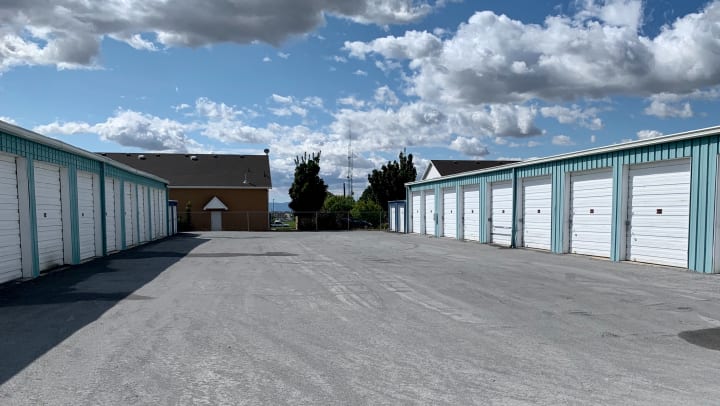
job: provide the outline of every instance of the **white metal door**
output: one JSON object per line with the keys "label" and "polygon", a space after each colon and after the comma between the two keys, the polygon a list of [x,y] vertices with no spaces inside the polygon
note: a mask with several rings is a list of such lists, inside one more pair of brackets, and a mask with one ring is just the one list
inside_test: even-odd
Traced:
{"label": "white metal door", "polygon": [[38,249],[38,256],[40,271],[64,264],[64,251],[63,228],[60,167],[53,165],[34,161],[34,182],[36,206]]}
{"label": "white metal door", "polygon": [[166,236],[168,232],[167,228],[168,222],[168,203],[166,194],[166,190],[160,190],[160,200],[161,218],[160,233],[162,237]]}
{"label": "white metal door", "polygon": [[0,155],[0,231],[0,276],[0,283],[15,279],[22,277],[22,257],[20,241],[20,222],[18,188],[16,161],[14,157],[4,155]]}
{"label": "white metal door", "polygon": [[412,233],[421,233],[421,219],[423,214],[421,211],[421,194],[418,192],[413,192],[412,195],[411,219]]}
{"label": "white metal door", "polygon": [[395,220],[396,222],[396,215],[397,205],[392,205],[389,212],[390,216],[389,223],[389,227],[390,231],[396,231]]}
{"label": "white metal door", "polygon": [[426,191],[425,196],[425,234],[435,236],[435,213],[436,215],[435,206],[435,196],[433,191]]}
{"label": "white metal door", "polygon": [[109,252],[118,250],[116,236],[116,220],[117,212],[116,208],[117,204],[117,199],[115,191],[115,178],[105,178],[105,213],[106,235],[106,245],[108,253]]}
{"label": "white metal door", "polygon": [[124,182],[124,207],[125,235],[126,245],[131,246],[137,244],[136,219],[136,197],[135,184],[128,182]]}
{"label": "white metal door", "polygon": [[480,217],[480,208],[479,185],[471,185],[463,187],[463,238],[466,240],[479,241]]}
{"label": "white metal door", "polygon": [[491,242],[499,245],[510,246],[512,238],[512,224],[513,220],[512,215],[513,195],[512,182],[503,182],[501,183],[493,183],[491,186],[490,211],[491,225]]}
{"label": "white metal door", "polygon": [[690,160],[678,160],[674,161],[631,167],[629,171],[627,212],[628,216],[626,255],[628,260],[683,267],[688,267],[689,208],[690,194]]}
{"label": "white metal door", "polygon": [[144,186],[138,186],[137,198],[138,202],[138,225],[139,229],[138,236],[138,242],[144,242],[148,240],[148,231],[147,198],[147,188]]}
{"label": "white metal door", "polygon": [[570,218],[570,236],[569,247],[571,253],[606,257],[610,256],[611,250],[612,216],[612,203],[613,179],[611,171],[571,174]]}
{"label": "white metal door", "polygon": [[443,237],[457,238],[457,194],[455,188],[448,188],[443,190]]}
{"label": "white metal door", "polygon": [[523,233],[523,245],[526,247],[551,250],[551,215],[552,187],[551,178],[539,178],[523,179],[523,219],[522,223]]}
{"label": "white metal door", "polygon": [[405,231],[405,210],[404,206],[400,206],[399,209],[399,226],[397,231],[404,233]]}
{"label": "white metal door", "polygon": [[222,211],[218,210],[213,210],[215,211],[211,211],[211,231],[222,231]]}
{"label": "white metal door", "polygon": [[95,257],[95,214],[94,210],[95,204],[93,174],[88,172],[78,171],[77,176],[78,210],[79,239],[80,261]]}

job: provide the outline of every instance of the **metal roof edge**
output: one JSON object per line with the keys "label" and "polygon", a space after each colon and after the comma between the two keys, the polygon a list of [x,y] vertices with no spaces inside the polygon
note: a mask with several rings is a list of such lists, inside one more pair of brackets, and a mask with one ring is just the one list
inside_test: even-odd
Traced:
{"label": "metal roof edge", "polygon": [[6,132],[11,135],[48,146],[93,160],[105,163],[124,170],[137,175],[153,179],[162,183],[169,184],[168,180],[146,172],[141,171],[111,159],[85,150],[71,145],[59,140],[51,138],[13,124],[0,120],[0,130]]}
{"label": "metal roof edge", "polygon": [[661,136],[645,140],[638,140],[578,151],[534,159],[477,170],[450,175],[443,176],[436,178],[405,183],[405,186],[412,186],[421,184],[425,184],[472,175],[496,172],[503,170],[528,166],[555,161],[611,152],[672,142],[681,141],[688,139],[698,138],[710,135],[714,133],[720,133],[720,125],[710,127]]}

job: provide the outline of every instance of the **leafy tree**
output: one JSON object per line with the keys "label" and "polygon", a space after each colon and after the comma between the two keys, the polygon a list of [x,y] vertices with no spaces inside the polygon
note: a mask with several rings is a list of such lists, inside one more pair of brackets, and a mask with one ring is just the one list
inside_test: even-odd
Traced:
{"label": "leafy tree", "polygon": [[380,170],[375,169],[368,176],[370,194],[375,202],[385,211],[388,201],[397,200],[404,200],[406,197],[405,183],[415,181],[417,176],[417,171],[413,162],[413,154],[405,155],[402,151],[399,155],[399,162],[394,160],[382,166]]}
{"label": "leafy tree", "polygon": [[351,211],[352,218],[357,219],[364,220],[369,222],[377,226],[383,217],[383,211],[382,207],[378,205],[379,204],[372,200],[359,200]]}
{"label": "leafy tree", "polygon": [[327,186],[319,175],[320,169],[320,151],[317,154],[313,153],[309,158],[306,152],[302,157],[297,156],[295,160],[296,165],[293,183],[288,191],[291,198],[289,206],[294,212],[308,212],[320,210],[324,202],[327,195]]}
{"label": "leafy tree", "polygon": [[360,201],[365,200],[369,200],[376,201],[376,199],[373,193],[371,186],[369,184],[362,193],[359,199]]}
{"label": "leafy tree", "polygon": [[346,212],[350,211],[354,207],[355,203],[354,199],[349,196],[343,196],[328,194],[323,205],[322,210],[326,212]]}

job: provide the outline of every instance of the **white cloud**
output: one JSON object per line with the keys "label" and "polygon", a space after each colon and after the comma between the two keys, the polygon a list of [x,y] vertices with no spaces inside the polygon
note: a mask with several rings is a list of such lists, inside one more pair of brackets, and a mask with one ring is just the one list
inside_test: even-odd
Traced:
{"label": "white cloud", "polygon": [[694,115],[693,111],[689,102],[677,105],[655,99],[651,103],[649,106],[644,109],[644,113],[648,115],[664,118],[672,117],[689,118]]}
{"label": "white cloud", "polygon": [[39,133],[51,135],[66,134],[86,134],[93,133],[99,135],[102,140],[115,142],[123,146],[136,147],[151,151],[174,151],[181,152],[185,151],[190,147],[199,147],[198,143],[187,137],[186,132],[196,129],[196,124],[186,124],[130,110],[118,110],[115,115],[100,123],[90,124],[83,122],[55,122],[45,125],[37,126],[33,130]]}
{"label": "white cloud", "polygon": [[262,62],[268,63],[272,61],[272,59],[271,58],[266,56],[266,58],[265,56],[262,60]]}
{"label": "white cloud", "polygon": [[3,24],[0,28],[0,71],[22,65],[53,65],[61,69],[95,66],[103,38],[107,37],[122,41],[137,49],[150,50],[173,47],[196,47],[227,42],[242,44],[261,42],[278,45],[290,37],[309,33],[324,24],[326,14],[360,23],[384,25],[416,22],[424,17],[435,8],[443,5],[444,1],[384,0],[273,0],[249,2],[210,2],[199,8],[194,0],[165,1],[161,0],[120,0],[94,1],[56,0],[49,7],[46,2],[35,0],[3,3]]}
{"label": "white cloud", "polygon": [[603,124],[601,119],[597,117],[598,110],[594,108],[583,110],[578,105],[573,105],[570,107],[555,105],[556,106],[542,107],[540,111],[543,117],[551,117],[557,119],[560,124],[571,124],[576,123],[592,130],[598,130],[602,128]]}
{"label": "white cloud", "polygon": [[275,94],[271,94],[273,95],[271,97],[274,102],[282,104],[289,104],[293,103],[293,97],[291,96],[283,96]]}
{"label": "white cloud", "polygon": [[178,105],[172,106],[173,109],[178,112],[181,111],[189,109],[191,106],[187,104],[183,103]]}
{"label": "white cloud", "polygon": [[533,100],[562,101],[586,98],[596,99],[614,95],[647,96],[664,92],[684,94],[720,84],[720,43],[717,39],[717,23],[720,19],[720,1],[715,0],[698,12],[686,15],[665,26],[653,37],[642,35],[642,4],[640,0],[609,0],[604,2],[588,1],[579,2],[579,12],[573,16],[548,16],[542,24],[528,24],[488,11],[478,12],[458,28],[454,36],[443,40],[431,34],[408,31],[404,36],[380,38],[369,42],[347,42],[344,49],[353,57],[362,58],[372,54],[391,60],[407,60],[409,68],[414,71],[409,80],[412,93],[424,100],[453,105],[522,102]]}
{"label": "white cloud", "polygon": [[358,99],[353,96],[347,96],[349,97],[344,97],[337,100],[337,103],[344,106],[351,106],[356,109],[359,109],[364,107],[366,103],[362,100]]}
{"label": "white cloud", "polygon": [[377,88],[375,92],[374,97],[376,103],[381,104],[392,106],[399,104],[399,100],[396,94],[387,86],[383,86],[378,88]]}
{"label": "white cloud", "polygon": [[591,135],[590,138],[590,142],[592,143],[596,143],[597,139],[597,136],[595,135]]}
{"label": "white cloud", "polygon": [[642,140],[647,139],[663,136],[664,135],[663,133],[656,130],[641,130],[637,132],[637,138]]}
{"label": "white cloud", "polygon": [[571,145],[575,145],[575,144],[569,136],[565,135],[557,135],[552,137],[552,144],[555,145],[560,145],[564,146]]}
{"label": "white cloud", "polygon": [[279,57],[283,59],[288,59],[290,56],[290,54],[288,53],[279,52],[277,53],[278,57]]}
{"label": "white cloud", "polygon": [[352,73],[355,75],[358,76],[367,76],[368,74],[367,72],[359,69]]}
{"label": "white cloud", "polygon": [[9,117],[5,116],[0,116],[0,121],[3,121],[10,124],[17,124],[15,120]]}
{"label": "white cloud", "polygon": [[478,138],[458,137],[450,143],[449,148],[463,153],[464,154],[471,157],[482,157],[487,155],[490,153],[486,145],[484,145]]}
{"label": "white cloud", "polygon": [[336,55],[332,57],[332,60],[339,63],[347,63],[347,58],[346,58],[342,56],[338,56]]}

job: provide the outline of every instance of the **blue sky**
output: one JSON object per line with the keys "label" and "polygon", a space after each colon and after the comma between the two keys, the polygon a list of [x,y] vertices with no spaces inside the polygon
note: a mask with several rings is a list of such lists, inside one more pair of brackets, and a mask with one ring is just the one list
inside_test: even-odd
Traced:
{"label": "blue sky", "polygon": [[341,193],[346,174],[348,134],[352,135],[356,195],[366,186],[367,173],[405,150],[414,154],[420,174],[430,159],[525,159],[718,125],[720,89],[720,1],[618,0],[529,1],[386,0],[222,0],[212,1],[110,0],[103,2],[54,1],[51,8],[42,0],[30,0],[0,5],[4,23],[0,30],[0,118],[92,151],[145,151],[260,154],[269,147],[274,187],[270,198],[286,202],[296,155],[322,150],[322,175],[333,193]]}

